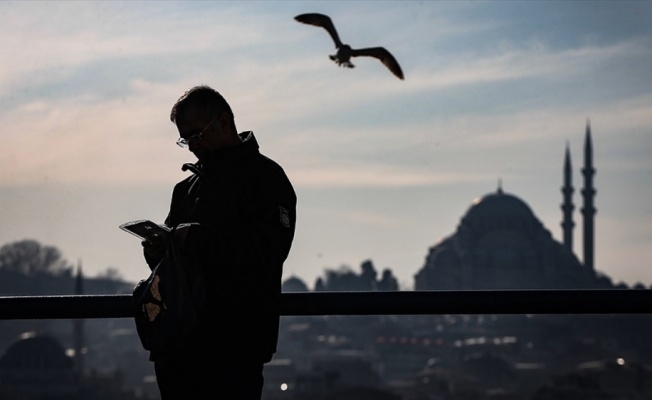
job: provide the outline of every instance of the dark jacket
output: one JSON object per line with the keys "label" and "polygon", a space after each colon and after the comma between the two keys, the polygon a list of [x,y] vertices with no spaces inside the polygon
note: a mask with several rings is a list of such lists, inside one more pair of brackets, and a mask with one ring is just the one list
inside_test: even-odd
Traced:
{"label": "dark jacket", "polygon": [[251,131],[240,134],[243,144],[218,150],[205,160],[204,165],[196,164],[197,172],[177,184],[174,189],[169,213],[165,224],[172,227],[182,223],[200,223],[191,228],[188,234],[182,256],[191,274],[190,281],[202,280],[206,290],[206,297],[200,311],[200,317],[205,328],[196,342],[190,345],[200,346],[205,351],[217,351],[223,356],[233,352],[234,356],[250,358],[265,362],[269,361],[276,350],[279,325],[279,306],[283,264],[287,257],[294,237],[296,217],[296,194],[282,167],[259,152],[259,146]]}

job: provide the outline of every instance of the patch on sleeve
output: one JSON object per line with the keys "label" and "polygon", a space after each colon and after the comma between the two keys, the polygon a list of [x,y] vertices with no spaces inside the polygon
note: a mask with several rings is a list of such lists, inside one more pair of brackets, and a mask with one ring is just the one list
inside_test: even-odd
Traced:
{"label": "patch on sleeve", "polygon": [[285,228],[289,228],[291,223],[290,218],[290,214],[289,210],[282,206],[279,206],[279,218],[280,222]]}

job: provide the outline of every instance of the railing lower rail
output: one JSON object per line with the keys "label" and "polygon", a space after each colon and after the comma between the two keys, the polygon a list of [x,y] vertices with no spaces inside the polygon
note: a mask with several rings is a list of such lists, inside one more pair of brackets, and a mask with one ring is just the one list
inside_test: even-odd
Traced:
{"label": "railing lower rail", "polygon": [[[485,290],[429,291],[367,292],[322,292],[282,293],[280,314],[286,316],[355,315],[504,314],[652,314],[652,290],[642,289],[590,289],[586,290]],[[0,297],[0,320],[37,319],[126,318],[133,316],[133,303],[130,295],[63,295],[59,296],[12,296]]]}

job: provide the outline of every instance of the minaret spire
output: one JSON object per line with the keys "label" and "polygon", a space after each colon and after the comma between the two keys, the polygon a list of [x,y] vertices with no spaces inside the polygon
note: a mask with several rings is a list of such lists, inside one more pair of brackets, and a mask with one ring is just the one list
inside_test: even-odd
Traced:
{"label": "minaret spire", "polygon": [[575,224],[572,218],[574,207],[572,200],[574,189],[572,185],[572,171],[570,151],[568,141],[566,147],[563,171],[563,179],[564,183],[561,189],[563,196],[563,202],[561,206],[563,214],[563,219],[561,224],[563,236],[563,245],[569,252],[573,253],[573,231]]}
{"label": "minaret spire", "polygon": [[[84,319],[75,319],[73,322],[73,326],[74,334],[73,332],[74,348],[74,367],[80,375],[83,371],[84,366],[83,364],[84,342]],[[83,295],[84,293],[83,283],[82,262],[80,258],[78,261],[77,272],[75,280],[75,295]]]}
{"label": "minaret spire", "polygon": [[594,271],[594,238],[595,234],[594,229],[594,220],[596,212],[594,205],[594,200],[596,192],[593,185],[593,178],[596,172],[593,166],[593,152],[591,134],[590,123],[587,119],[584,150],[584,165],[582,172],[584,179],[584,187],[581,192],[583,197],[583,207],[581,211],[583,216],[583,225],[584,265]]}

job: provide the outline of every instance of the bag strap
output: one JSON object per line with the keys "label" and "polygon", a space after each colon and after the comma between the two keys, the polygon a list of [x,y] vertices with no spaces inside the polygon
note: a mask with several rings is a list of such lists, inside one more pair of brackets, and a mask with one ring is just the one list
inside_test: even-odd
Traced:
{"label": "bag strap", "polygon": [[[179,256],[174,242],[174,236],[178,226],[173,227],[172,227],[169,233],[167,243],[167,248],[168,254],[172,262],[173,268],[178,268],[178,273],[174,275],[181,280],[180,284],[182,284],[184,288],[190,297],[192,297],[191,283],[188,276],[186,267],[184,262],[180,262]],[[185,224],[180,224],[179,226],[183,226]]]}

